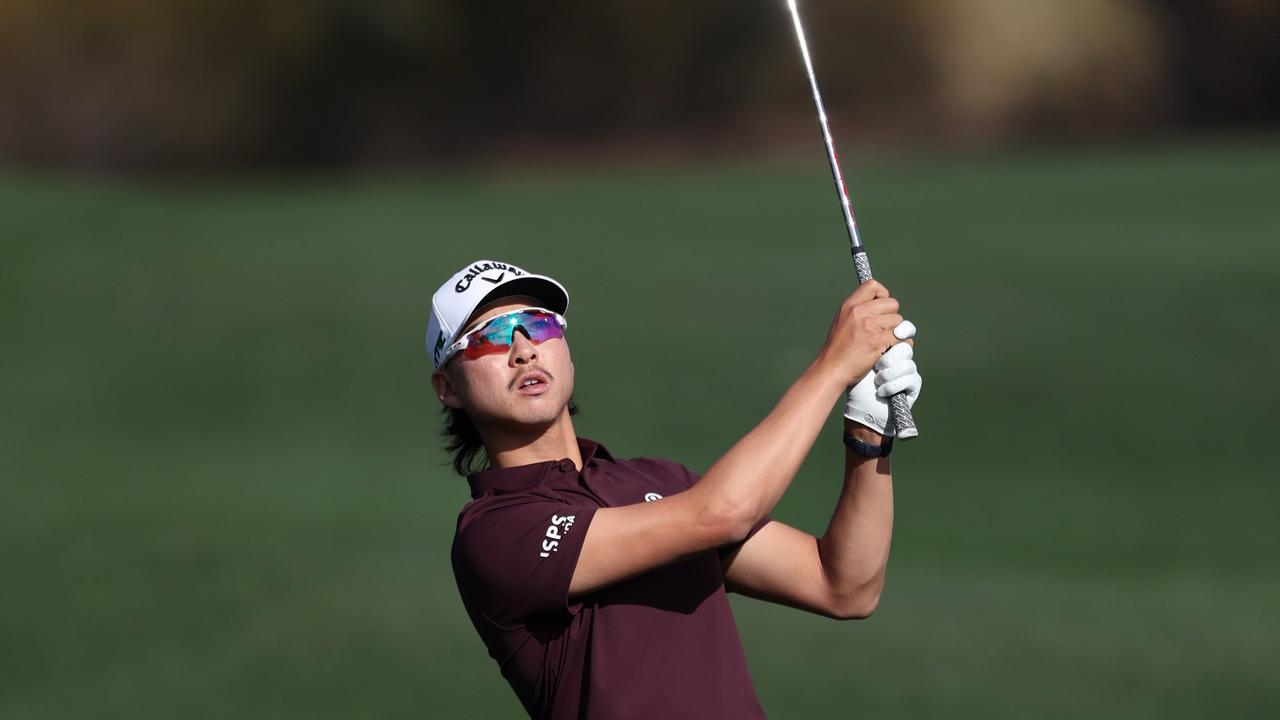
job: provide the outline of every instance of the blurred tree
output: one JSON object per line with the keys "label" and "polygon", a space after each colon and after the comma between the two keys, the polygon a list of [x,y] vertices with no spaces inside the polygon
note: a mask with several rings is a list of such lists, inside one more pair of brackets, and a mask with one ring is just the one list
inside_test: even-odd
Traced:
{"label": "blurred tree", "polygon": [[[0,3],[0,158],[21,162],[104,167],[165,167],[428,162],[440,158],[491,156],[538,147],[591,149],[607,142],[642,148],[653,139],[696,151],[752,133],[752,143],[766,141],[775,128],[807,124],[810,111],[784,7],[777,2],[641,0],[547,2],[462,0],[5,0]],[[1279,120],[1280,44],[1274,41],[1280,6],[1269,0],[1079,0],[1069,3],[979,0],[955,4],[944,0],[805,2],[815,60],[836,121],[859,129],[861,137],[975,137],[997,140],[1015,135],[1135,130],[1173,124],[1273,123]]]}
{"label": "blurred tree", "polygon": [[1178,80],[1174,121],[1193,126],[1212,126],[1238,124],[1274,124],[1280,121],[1280,4],[1272,0],[1148,0],[1162,16],[1162,27],[1167,37],[1171,74]]}
{"label": "blurred tree", "polygon": [[143,164],[235,163],[249,159],[252,145],[261,139],[269,116],[261,111],[266,89],[310,60],[317,43],[316,2],[260,3],[245,0],[13,0],[0,6],[0,149],[18,160],[92,165]]}
{"label": "blurred tree", "polygon": [[1161,120],[1168,81],[1161,65],[1162,43],[1149,11],[1139,0],[1076,0],[1066,3],[1013,0],[973,0],[959,4],[938,0],[928,17],[940,82],[937,91],[951,129],[966,136],[995,137],[1051,131],[1090,131],[1139,128]]}

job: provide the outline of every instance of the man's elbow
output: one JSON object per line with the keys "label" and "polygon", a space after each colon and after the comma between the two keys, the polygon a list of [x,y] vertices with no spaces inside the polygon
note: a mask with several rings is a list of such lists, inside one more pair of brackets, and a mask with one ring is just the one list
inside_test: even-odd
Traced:
{"label": "man's elbow", "polygon": [[740,542],[747,537],[756,521],[749,506],[743,503],[723,501],[706,505],[700,514],[699,522],[706,530],[712,541],[713,546],[717,547]]}
{"label": "man's elbow", "polygon": [[860,620],[868,618],[874,613],[878,606],[883,585],[879,584],[837,597],[832,604],[831,610],[828,614],[831,618],[839,620]]}

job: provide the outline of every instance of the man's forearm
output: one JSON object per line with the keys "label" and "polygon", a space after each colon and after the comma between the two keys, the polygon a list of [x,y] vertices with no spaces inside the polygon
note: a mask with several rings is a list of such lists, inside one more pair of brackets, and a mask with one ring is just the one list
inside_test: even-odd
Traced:
{"label": "man's forearm", "polygon": [[742,534],[773,508],[794,477],[813,444],[844,384],[838,377],[816,364],[808,369],[787,391],[769,414],[711,467],[694,488],[710,503],[731,508]]}
{"label": "man's forearm", "polygon": [[[868,458],[846,449],[846,468],[843,488],[826,532],[819,541],[819,551],[824,571],[833,593],[862,607],[867,615],[874,609],[882,589],[892,536],[893,500],[890,458]],[[848,422],[845,429],[859,439],[874,444],[882,442],[879,435],[855,423]]]}

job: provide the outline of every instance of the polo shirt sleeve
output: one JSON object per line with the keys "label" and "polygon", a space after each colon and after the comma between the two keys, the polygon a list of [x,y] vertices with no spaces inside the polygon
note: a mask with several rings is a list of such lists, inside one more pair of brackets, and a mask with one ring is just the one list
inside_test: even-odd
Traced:
{"label": "polo shirt sleeve", "polygon": [[590,504],[567,504],[540,496],[512,500],[479,512],[460,528],[454,542],[452,557],[455,575],[464,604],[474,613],[478,612],[491,622],[504,626],[522,624],[532,616],[547,614],[572,615],[580,605],[570,606],[568,602],[569,587],[589,525],[597,508]]}

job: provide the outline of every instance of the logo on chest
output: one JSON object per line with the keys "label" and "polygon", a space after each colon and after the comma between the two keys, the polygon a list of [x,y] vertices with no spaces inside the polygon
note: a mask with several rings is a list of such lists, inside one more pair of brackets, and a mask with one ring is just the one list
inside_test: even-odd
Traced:
{"label": "logo on chest", "polygon": [[572,515],[561,516],[552,514],[551,523],[545,532],[545,536],[541,543],[542,551],[538,554],[545,559],[558,550],[561,541],[573,525],[576,516]]}

